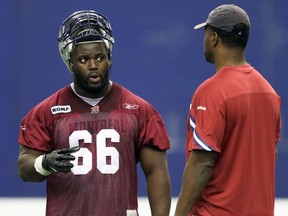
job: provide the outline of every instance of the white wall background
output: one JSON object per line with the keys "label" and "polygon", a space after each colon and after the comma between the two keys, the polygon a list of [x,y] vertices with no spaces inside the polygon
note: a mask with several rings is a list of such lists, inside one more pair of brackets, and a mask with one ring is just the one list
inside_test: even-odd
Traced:
{"label": "white wall background", "polygon": [[[11,215],[32,216],[45,216],[45,198],[0,198],[0,215],[2,216]],[[281,199],[277,198],[276,200],[275,207],[275,216],[287,216],[288,214],[288,199]],[[147,210],[149,209],[149,204],[147,198],[143,197],[139,197],[139,212],[140,216],[151,216]],[[177,198],[173,198],[172,203],[170,216],[173,216],[175,209]]]}

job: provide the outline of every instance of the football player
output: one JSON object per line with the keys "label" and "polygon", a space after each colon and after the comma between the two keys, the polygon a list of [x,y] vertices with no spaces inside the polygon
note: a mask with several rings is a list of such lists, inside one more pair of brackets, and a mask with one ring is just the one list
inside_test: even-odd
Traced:
{"label": "football player", "polygon": [[59,90],[33,108],[22,120],[18,140],[20,147],[18,162],[18,168],[19,176],[26,182],[38,182],[46,180],[47,197],[46,216],[81,215],[107,215],[111,216],[138,215],[137,206],[137,163],[140,162],[147,181],[147,191],[152,215],[169,215],[171,199],[171,190],[170,179],[167,166],[166,151],[170,146],[164,123],[159,113],[146,101],[110,79],[111,58],[114,41],[113,33],[108,19],[96,11],[90,10],[84,10],[73,13],[61,25],[58,39],[60,55],[72,74],[73,82]]}

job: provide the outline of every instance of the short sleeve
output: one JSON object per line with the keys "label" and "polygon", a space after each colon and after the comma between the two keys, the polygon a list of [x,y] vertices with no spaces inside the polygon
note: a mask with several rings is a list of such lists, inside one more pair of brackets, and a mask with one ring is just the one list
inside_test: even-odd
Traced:
{"label": "short sleeve", "polygon": [[170,144],[169,140],[164,123],[160,115],[156,114],[148,118],[144,124],[140,134],[140,139],[141,145],[146,145],[155,147],[161,150],[166,150],[170,148]]}
{"label": "short sleeve", "polygon": [[18,139],[18,143],[25,146],[38,150],[45,151],[50,151],[51,145],[51,137],[50,133],[49,126],[45,121],[44,118],[42,119],[38,116],[37,116],[36,112],[31,111],[25,116],[21,122],[20,127],[19,135]]}
{"label": "short sleeve", "polygon": [[226,117],[225,112],[225,100],[222,96],[219,91],[215,90],[211,91],[211,89],[202,89],[200,88],[194,95],[192,99],[192,105],[189,112],[189,121],[191,125],[190,129],[192,130],[193,135],[188,146],[188,150],[203,150],[210,151],[221,152],[221,146],[224,134],[225,128]]}

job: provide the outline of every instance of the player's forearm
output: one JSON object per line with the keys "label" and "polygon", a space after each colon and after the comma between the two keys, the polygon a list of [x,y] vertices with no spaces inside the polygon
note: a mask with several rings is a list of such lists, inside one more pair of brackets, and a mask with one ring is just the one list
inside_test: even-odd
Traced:
{"label": "player's forearm", "polygon": [[18,174],[24,182],[40,182],[46,179],[46,177],[36,172],[34,165],[35,159],[38,157],[26,154],[24,155],[20,155],[18,159]]}
{"label": "player's forearm", "polygon": [[212,169],[210,166],[205,165],[198,167],[192,166],[194,167],[187,165],[184,171],[184,172],[181,191],[179,197],[176,208],[175,215],[176,216],[185,216],[189,213],[196,203],[207,184],[209,180],[211,175]]}
{"label": "player's forearm", "polygon": [[167,172],[163,172],[159,175],[155,174],[150,175],[147,179],[147,185],[148,197],[150,205],[152,216],[168,216],[170,211],[171,201],[171,185],[169,176]]}

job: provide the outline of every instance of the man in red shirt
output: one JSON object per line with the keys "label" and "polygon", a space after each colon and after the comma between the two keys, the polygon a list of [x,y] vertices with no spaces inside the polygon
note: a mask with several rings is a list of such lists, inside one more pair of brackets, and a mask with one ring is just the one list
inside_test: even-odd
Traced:
{"label": "man in red shirt", "polygon": [[206,61],[215,65],[216,74],[201,84],[193,95],[187,121],[187,140],[186,144],[187,156],[187,162],[184,170],[182,186],[177,205],[175,216],[191,216],[274,216],[275,182],[275,164],[277,148],[277,143],[280,138],[280,111],[281,99],[271,86],[261,75],[258,71],[248,64],[245,58],[245,48],[249,37],[250,23],[249,18],[245,11],[236,5],[221,5],[211,12],[206,22],[195,26],[195,30],[204,27],[204,49]]}
{"label": "man in red shirt", "polygon": [[110,80],[110,75],[112,48],[114,41],[113,33],[108,19],[99,13],[92,10],[77,11],[67,18],[61,26],[58,40],[61,57],[73,76],[73,82],[59,90],[33,108],[22,120],[18,140],[20,147],[18,162],[18,171],[20,176],[24,181],[37,182],[47,180],[47,197],[46,216],[93,216],[97,215],[122,216],[138,216],[137,191],[137,163],[140,162],[147,181],[147,192],[152,214],[158,216],[165,216],[169,215],[171,200],[171,187],[167,164],[166,151],[170,146],[164,123],[160,115],[153,106],[124,87]]}

